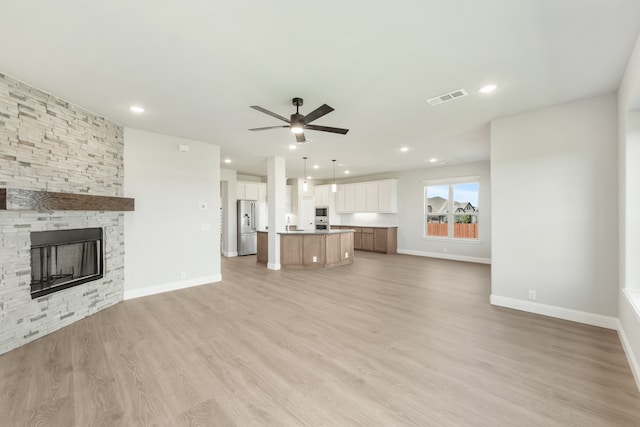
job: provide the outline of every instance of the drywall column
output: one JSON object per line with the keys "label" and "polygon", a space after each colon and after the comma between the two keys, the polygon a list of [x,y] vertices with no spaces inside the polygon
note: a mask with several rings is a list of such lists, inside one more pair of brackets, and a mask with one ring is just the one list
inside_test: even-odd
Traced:
{"label": "drywall column", "polygon": [[268,182],[267,187],[268,209],[269,218],[268,221],[268,261],[267,268],[278,271],[281,267],[280,260],[280,240],[278,232],[284,231],[285,221],[285,207],[286,189],[285,166],[285,160],[280,157],[272,157],[268,159]]}
{"label": "drywall column", "polygon": [[223,210],[223,255],[226,257],[232,257],[237,256],[237,191],[236,187],[237,179],[237,170],[221,169],[221,183],[224,188],[226,185],[226,194],[223,194],[222,206]]}

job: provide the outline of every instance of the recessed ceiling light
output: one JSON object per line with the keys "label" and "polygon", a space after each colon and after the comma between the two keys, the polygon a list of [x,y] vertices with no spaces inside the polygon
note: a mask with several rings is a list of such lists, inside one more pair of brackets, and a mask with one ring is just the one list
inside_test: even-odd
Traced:
{"label": "recessed ceiling light", "polygon": [[496,84],[488,84],[479,89],[479,92],[485,94],[491,93],[492,92],[496,90],[497,86]]}
{"label": "recessed ceiling light", "polygon": [[432,158],[429,160],[432,164],[433,163],[437,162],[437,158]]}
{"label": "recessed ceiling light", "polygon": [[313,165],[314,170],[315,169],[318,169],[319,167],[319,165],[315,164],[317,165]]}
{"label": "recessed ceiling light", "polygon": [[144,112],[145,110],[143,107],[135,105],[130,105],[129,108],[131,112],[139,114]]}
{"label": "recessed ceiling light", "polygon": [[229,158],[225,159],[224,158],[224,163],[228,164],[231,163],[231,159],[227,159]]}
{"label": "recessed ceiling light", "polygon": [[311,180],[313,178],[311,176],[307,176],[307,179]]}
{"label": "recessed ceiling light", "polygon": [[403,152],[406,152],[410,149],[407,147],[402,147],[400,150]]}
{"label": "recessed ceiling light", "polygon": [[349,170],[345,170],[344,173],[345,174],[350,174],[350,171]]}
{"label": "recessed ceiling light", "polygon": [[295,144],[290,144],[289,147],[291,150],[295,150],[297,147],[297,145]]}

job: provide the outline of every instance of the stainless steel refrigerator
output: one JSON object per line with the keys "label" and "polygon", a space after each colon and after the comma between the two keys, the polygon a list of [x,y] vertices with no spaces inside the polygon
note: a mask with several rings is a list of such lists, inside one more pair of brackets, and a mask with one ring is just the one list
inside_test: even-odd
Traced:
{"label": "stainless steel refrigerator", "polygon": [[257,250],[257,226],[258,202],[250,200],[238,200],[237,212],[238,214],[238,224],[237,228],[238,232],[238,255],[247,255],[256,254]]}

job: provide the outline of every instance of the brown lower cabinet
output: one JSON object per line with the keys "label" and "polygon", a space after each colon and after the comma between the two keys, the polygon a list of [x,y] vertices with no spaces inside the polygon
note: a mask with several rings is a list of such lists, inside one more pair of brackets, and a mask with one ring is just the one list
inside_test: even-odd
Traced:
{"label": "brown lower cabinet", "polygon": [[362,235],[361,231],[358,231],[354,232],[354,249],[362,249]]}
{"label": "brown lower cabinet", "polygon": [[374,249],[374,237],[373,228],[367,228],[362,228],[362,250],[373,251]]}
{"label": "brown lower cabinet", "polygon": [[305,269],[326,268],[334,267],[353,263],[353,233],[348,231],[343,232],[325,233],[304,232],[296,233],[279,233],[280,239],[281,261],[281,265],[283,269],[305,268]]}
{"label": "brown lower cabinet", "polygon": [[354,227],[341,225],[343,226],[331,226],[332,229],[354,229],[354,249],[370,251],[388,254],[393,254],[397,253],[397,227]]}
{"label": "brown lower cabinet", "polygon": [[268,263],[268,233],[260,231],[257,234],[257,263],[266,264]]}

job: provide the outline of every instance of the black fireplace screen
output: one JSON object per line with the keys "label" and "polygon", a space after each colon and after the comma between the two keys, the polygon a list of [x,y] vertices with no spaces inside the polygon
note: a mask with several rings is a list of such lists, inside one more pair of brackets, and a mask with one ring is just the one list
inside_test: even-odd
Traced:
{"label": "black fireplace screen", "polygon": [[36,298],[60,290],[98,279],[103,277],[103,240],[101,228],[89,228],[87,229],[63,230],[36,232],[31,232],[31,297]]}

